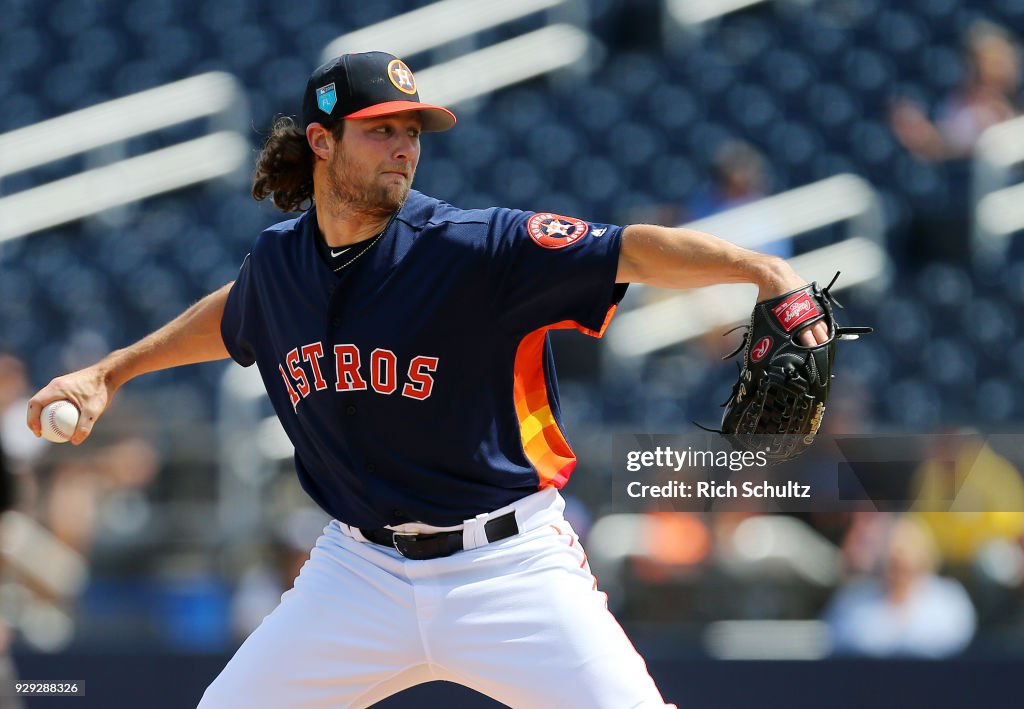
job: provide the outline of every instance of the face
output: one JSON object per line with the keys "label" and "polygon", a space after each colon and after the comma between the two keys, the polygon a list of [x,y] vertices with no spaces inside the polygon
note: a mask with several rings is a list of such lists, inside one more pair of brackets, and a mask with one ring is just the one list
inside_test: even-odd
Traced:
{"label": "face", "polygon": [[386,216],[400,209],[408,195],[420,155],[420,142],[421,120],[417,112],[405,112],[388,116],[347,121],[340,145],[336,146],[328,162],[327,179],[330,194],[340,207],[357,210],[366,214]]}
{"label": "face", "polygon": [[979,83],[991,87],[996,90],[1008,93],[1015,92],[1020,82],[1020,69],[1016,49],[1014,45],[999,37],[989,37],[979,41],[972,48],[975,70]]}

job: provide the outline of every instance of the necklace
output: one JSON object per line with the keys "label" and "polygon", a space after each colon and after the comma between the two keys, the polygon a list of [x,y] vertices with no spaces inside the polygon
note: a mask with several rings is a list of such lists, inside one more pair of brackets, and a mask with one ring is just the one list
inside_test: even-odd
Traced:
{"label": "necklace", "polygon": [[350,265],[373,247],[384,234],[387,229],[387,225],[385,229],[380,232],[363,248],[354,256],[342,265],[332,268],[332,270],[336,273],[342,270]]}

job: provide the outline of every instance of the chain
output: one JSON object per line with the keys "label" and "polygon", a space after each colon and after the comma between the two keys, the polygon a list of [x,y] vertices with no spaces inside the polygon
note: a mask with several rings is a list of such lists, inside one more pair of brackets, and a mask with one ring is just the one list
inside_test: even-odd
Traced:
{"label": "chain", "polygon": [[386,228],[376,235],[373,240],[348,261],[340,266],[333,268],[333,271],[337,273],[350,265],[373,247],[381,238],[387,229]]}

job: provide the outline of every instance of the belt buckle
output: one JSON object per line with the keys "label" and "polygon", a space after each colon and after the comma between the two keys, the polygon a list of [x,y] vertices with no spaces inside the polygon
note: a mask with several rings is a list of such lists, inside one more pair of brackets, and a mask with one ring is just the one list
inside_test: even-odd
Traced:
{"label": "belt buckle", "polygon": [[392,531],[392,544],[398,553],[408,559],[406,552],[399,546],[399,538],[410,538],[409,541],[414,541],[414,538],[419,535],[419,531],[404,532],[396,531]]}

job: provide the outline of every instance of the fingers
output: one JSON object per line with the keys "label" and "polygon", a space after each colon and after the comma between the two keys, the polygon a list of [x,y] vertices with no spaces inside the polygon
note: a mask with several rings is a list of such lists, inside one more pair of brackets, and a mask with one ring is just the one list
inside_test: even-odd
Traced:
{"label": "fingers", "polygon": [[827,342],[829,336],[827,324],[823,321],[819,321],[812,326],[806,328],[798,334],[797,339],[800,344],[807,347],[813,347]]}
{"label": "fingers", "polygon": [[73,402],[81,410],[80,404],[72,398],[71,394],[63,387],[58,379],[53,379],[49,384],[34,395],[28,402],[26,417],[26,424],[36,437],[41,437],[41,423],[40,419],[43,408],[52,402],[65,399]]}
{"label": "fingers", "polygon": [[77,427],[70,440],[73,445],[79,445],[85,441],[89,436],[98,417],[99,416],[81,408]]}
{"label": "fingers", "polygon": [[28,401],[26,422],[28,427],[37,438],[41,436],[41,429],[40,416],[42,409],[46,404],[39,399],[41,392]]}
{"label": "fingers", "polygon": [[823,344],[828,341],[830,335],[826,321],[820,321],[813,326],[812,330],[816,345],[817,344]]}

